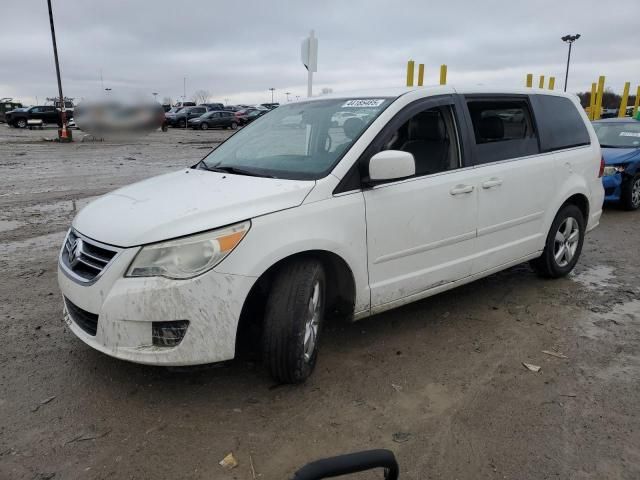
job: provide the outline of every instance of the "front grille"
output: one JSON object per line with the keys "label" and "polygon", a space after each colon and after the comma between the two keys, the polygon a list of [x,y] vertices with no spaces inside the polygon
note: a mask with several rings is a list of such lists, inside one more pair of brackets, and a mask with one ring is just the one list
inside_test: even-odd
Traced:
{"label": "front grille", "polygon": [[113,247],[98,243],[79,234],[73,230],[70,230],[65,240],[60,256],[60,261],[67,271],[72,273],[75,278],[82,282],[91,282],[102,272],[116,255],[119,250]]}
{"label": "front grille", "polygon": [[95,337],[97,331],[98,315],[84,310],[74,304],[65,297],[64,300],[68,313],[72,321],[88,334]]}

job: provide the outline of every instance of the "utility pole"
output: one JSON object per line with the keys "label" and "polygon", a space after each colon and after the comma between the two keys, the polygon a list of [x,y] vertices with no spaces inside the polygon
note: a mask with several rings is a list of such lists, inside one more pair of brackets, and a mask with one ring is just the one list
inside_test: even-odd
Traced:
{"label": "utility pole", "polygon": [[301,59],[308,72],[307,96],[311,98],[312,94],[313,73],[317,71],[318,40],[314,35],[314,31],[311,30],[309,37],[302,41],[301,48]]}
{"label": "utility pole", "polygon": [[275,89],[274,87],[270,87],[269,89],[271,92],[271,102],[273,105],[274,101],[274,93]]}
{"label": "utility pole", "polygon": [[286,97],[286,101],[289,102],[289,95],[291,95],[291,93],[289,92],[285,92]]}
{"label": "utility pole", "polygon": [[61,79],[58,56],[55,32],[51,1],[52,0],[47,0],[53,48],[57,79],[61,110],[61,122],[62,126],[59,132],[58,138],[60,142],[67,142],[72,141],[71,136],[67,130],[66,125],[66,115],[64,98],[62,88]]}
{"label": "utility pole", "polygon": [[575,35],[566,35],[560,38],[564,41],[569,44],[568,55],[566,69],[564,89],[564,92],[566,92],[568,80],[569,67],[570,63],[571,51],[573,42],[574,42],[581,37],[580,33]]}

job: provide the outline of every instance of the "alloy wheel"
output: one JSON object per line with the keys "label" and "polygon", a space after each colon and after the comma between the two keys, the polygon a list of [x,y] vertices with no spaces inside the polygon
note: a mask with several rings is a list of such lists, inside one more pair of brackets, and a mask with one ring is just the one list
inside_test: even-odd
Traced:
{"label": "alloy wheel", "polygon": [[566,267],[572,260],[576,252],[580,238],[580,229],[579,224],[575,218],[568,216],[560,226],[555,236],[554,247],[554,257],[556,262],[559,267]]}
{"label": "alloy wheel", "polygon": [[636,208],[640,207],[640,177],[636,178],[633,184],[631,194],[632,205],[635,209]]}
{"label": "alloy wheel", "polygon": [[307,317],[305,320],[304,343],[304,361],[309,362],[313,356],[316,346],[320,321],[322,300],[321,286],[318,280],[314,285],[308,306]]}

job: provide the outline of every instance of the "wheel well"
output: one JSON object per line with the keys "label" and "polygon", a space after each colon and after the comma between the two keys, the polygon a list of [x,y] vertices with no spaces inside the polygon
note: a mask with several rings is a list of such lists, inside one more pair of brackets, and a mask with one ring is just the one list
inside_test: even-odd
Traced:
{"label": "wheel well", "polygon": [[303,259],[310,258],[320,260],[325,270],[326,280],[326,311],[330,316],[342,318],[350,318],[354,311],[355,299],[355,279],[349,266],[340,256],[332,252],[321,250],[312,250],[294,254],[279,261],[273,265],[262,274],[254,284],[245,300],[241,313],[236,338],[236,357],[251,355],[259,351],[260,340],[262,333],[262,326],[266,304],[273,279],[285,264]]}
{"label": "wheel well", "polygon": [[573,204],[579,208],[583,214],[584,219],[586,225],[589,220],[589,202],[586,196],[582,194],[574,194],[565,201],[563,205]]}

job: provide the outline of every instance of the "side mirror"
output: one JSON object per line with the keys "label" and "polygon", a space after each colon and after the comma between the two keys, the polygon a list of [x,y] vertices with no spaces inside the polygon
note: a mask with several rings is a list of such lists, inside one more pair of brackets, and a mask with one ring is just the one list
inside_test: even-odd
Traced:
{"label": "side mirror", "polygon": [[415,161],[412,153],[396,150],[386,150],[378,153],[372,156],[369,163],[369,180],[372,182],[400,179],[410,177],[415,174]]}

